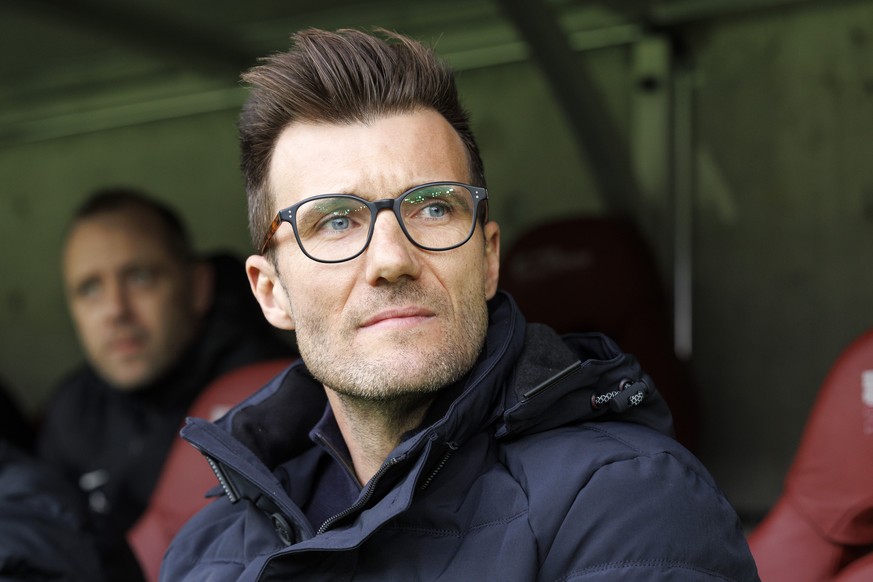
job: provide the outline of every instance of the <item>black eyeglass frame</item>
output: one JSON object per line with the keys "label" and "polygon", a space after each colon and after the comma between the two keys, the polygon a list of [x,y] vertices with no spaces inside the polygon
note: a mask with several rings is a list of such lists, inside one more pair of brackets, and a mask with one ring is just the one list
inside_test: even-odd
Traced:
{"label": "black eyeglass frame", "polygon": [[[418,185],[407,190],[396,197],[372,201],[350,194],[325,194],[309,197],[279,211],[270,225],[260,246],[259,253],[263,255],[276,232],[283,222],[291,224],[298,245],[302,252],[310,259],[317,262],[330,264],[344,262],[355,259],[366,251],[371,241],[378,212],[385,209],[391,209],[406,238],[416,247],[429,251],[448,251],[466,244],[471,238],[480,219],[483,225],[488,222],[488,194],[487,189],[460,182],[440,181]],[[330,260],[316,258],[308,253],[301,241],[296,224],[296,213],[301,206],[315,200],[328,198],[342,198],[351,199],[361,203],[369,209],[371,218],[366,240],[360,251],[347,258]],[[473,218],[470,230],[462,241],[448,247],[427,247],[415,241],[408,231],[401,215],[401,206],[404,199],[417,190],[441,185],[463,187],[471,193],[474,199]]]}

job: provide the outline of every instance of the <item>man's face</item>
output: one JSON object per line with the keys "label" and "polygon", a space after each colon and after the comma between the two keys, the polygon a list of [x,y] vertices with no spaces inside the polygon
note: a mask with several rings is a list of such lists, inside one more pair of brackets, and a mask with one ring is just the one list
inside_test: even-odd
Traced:
{"label": "man's face", "polygon": [[[268,260],[257,256],[249,258],[248,269],[253,288],[269,320],[279,327],[295,329],[300,353],[313,375],[335,392],[376,400],[435,391],[466,374],[481,350],[488,323],[486,301],[496,292],[499,258],[499,227],[493,222],[478,227],[469,242],[457,249],[437,252],[418,249],[405,237],[393,212],[379,212],[370,245],[362,255],[344,263],[322,264],[307,258],[297,245],[290,224],[279,229],[272,243],[276,255],[275,270]],[[466,152],[459,137],[441,115],[429,110],[380,118],[370,123],[342,125],[299,123],[288,126],[278,138],[270,170],[270,186],[277,210],[316,194],[349,193],[371,200],[395,197],[413,186],[436,181],[470,181]]]}
{"label": "man's face", "polygon": [[169,246],[162,241],[162,225],[153,213],[135,207],[98,214],[84,219],[75,224],[68,238],[63,258],[66,294],[78,335],[88,360],[103,378],[119,390],[135,390],[155,379],[173,365],[192,339],[203,305],[196,300],[191,271],[181,257],[174,256]]}

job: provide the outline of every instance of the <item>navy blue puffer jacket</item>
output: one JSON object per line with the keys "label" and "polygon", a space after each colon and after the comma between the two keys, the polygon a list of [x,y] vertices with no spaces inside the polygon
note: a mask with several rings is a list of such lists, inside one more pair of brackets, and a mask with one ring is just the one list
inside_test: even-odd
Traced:
{"label": "navy blue puffer jacket", "polygon": [[400,443],[349,509],[326,521],[317,531],[293,502],[271,469],[314,446],[307,433],[325,410],[323,390],[299,362],[215,424],[192,418],[182,434],[212,462],[227,494],[192,519],[174,541],[165,558],[161,579],[167,582],[218,580],[577,581],[754,581],[759,579],[735,512],[700,462],[670,437],[670,412],[633,358],[620,352],[613,342],[599,334],[577,334],[561,338],[544,326],[526,324],[509,296],[500,294],[490,302],[490,325],[485,348],[445,415]]}

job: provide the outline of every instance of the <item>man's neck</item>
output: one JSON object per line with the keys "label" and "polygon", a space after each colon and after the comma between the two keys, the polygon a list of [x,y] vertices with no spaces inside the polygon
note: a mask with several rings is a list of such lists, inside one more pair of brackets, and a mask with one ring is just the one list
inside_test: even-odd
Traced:
{"label": "man's neck", "polygon": [[361,399],[338,393],[326,387],[327,396],[333,410],[336,421],[350,454],[356,475],[362,485],[367,483],[380,468],[390,453],[400,442],[404,434],[420,425],[435,395],[417,395],[385,401],[376,401]]}

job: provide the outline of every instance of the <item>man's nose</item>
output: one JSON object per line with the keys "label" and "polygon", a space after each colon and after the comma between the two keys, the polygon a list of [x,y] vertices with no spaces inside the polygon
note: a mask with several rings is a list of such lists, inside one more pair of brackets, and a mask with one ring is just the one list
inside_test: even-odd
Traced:
{"label": "man's nose", "polygon": [[366,276],[369,283],[376,286],[381,281],[395,282],[405,277],[415,279],[420,275],[420,266],[417,247],[407,238],[395,214],[388,210],[379,212],[375,218],[372,237],[366,253]]}
{"label": "man's nose", "polygon": [[104,309],[108,316],[114,320],[127,318],[130,313],[130,296],[129,291],[122,282],[114,282],[108,285],[104,299]]}

